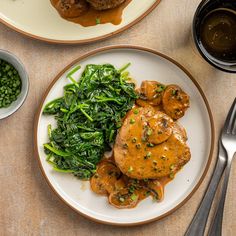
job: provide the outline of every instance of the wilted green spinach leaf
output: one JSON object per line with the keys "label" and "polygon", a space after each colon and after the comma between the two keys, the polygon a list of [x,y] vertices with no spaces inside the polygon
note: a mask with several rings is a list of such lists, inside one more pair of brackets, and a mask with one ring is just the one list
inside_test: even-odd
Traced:
{"label": "wilted green spinach leaf", "polygon": [[135,99],[138,97],[135,91],[135,84],[127,81],[128,73],[123,71],[127,68],[117,70],[112,64],[97,65],[92,64],[87,65],[78,82],[73,79],[70,72],[67,77],[73,82],[64,87],[64,96],[49,102],[44,108],[43,115],[54,115],[57,122],[57,128],[52,130],[50,124],[48,128],[49,142],[44,145],[45,152],[48,156],[47,161],[52,164],[55,170],[61,172],[72,173],[80,179],[89,179],[96,170],[96,165],[101,159],[105,151],[110,150],[111,146],[115,139],[118,130],[122,123],[122,119],[134,104]]}

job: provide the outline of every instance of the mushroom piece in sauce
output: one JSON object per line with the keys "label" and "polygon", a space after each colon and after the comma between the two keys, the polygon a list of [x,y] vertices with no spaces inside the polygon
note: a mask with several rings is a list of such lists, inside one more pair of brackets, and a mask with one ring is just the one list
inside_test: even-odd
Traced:
{"label": "mushroom piece in sauce", "polygon": [[[54,4],[60,15],[65,18],[74,18],[82,15],[86,12],[87,12],[89,5],[87,1],[85,0],[57,0],[57,2],[58,3]],[[55,0],[54,1],[55,3]]]}

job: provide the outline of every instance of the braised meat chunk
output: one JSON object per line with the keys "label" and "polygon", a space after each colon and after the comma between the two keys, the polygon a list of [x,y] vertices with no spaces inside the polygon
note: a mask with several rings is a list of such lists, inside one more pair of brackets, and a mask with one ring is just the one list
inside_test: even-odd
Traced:
{"label": "braised meat chunk", "polygon": [[121,172],[130,177],[130,178],[141,179],[155,179],[163,177],[174,177],[178,170],[189,161],[191,155],[189,148],[185,142],[186,138],[184,130],[173,122],[173,120],[164,113],[157,111],[150,107],[142,107],[138,108],[135,108],[129,112],[117,136],[114,148],[114,155],[115,161]]}
{"label": "braised meat chunk", "polygon": [[56,5],[56,7],[61,16],[65,18],[74,18],[79,16],[85,13],[88,9],[89,5],[87,1],[85,0],[59,0]]}
{"label": "braised meat chunk", "polygon": [[114,8],[118,6],[124,2],[126,1],[124,0],[87,0],[91,5],[94,9],[99,10],[103,10],[110,9]]}

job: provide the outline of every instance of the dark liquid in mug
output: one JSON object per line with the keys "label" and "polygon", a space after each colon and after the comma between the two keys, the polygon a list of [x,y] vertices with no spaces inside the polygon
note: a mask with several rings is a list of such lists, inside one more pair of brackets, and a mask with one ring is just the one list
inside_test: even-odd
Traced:
{"label": "dark liquid in mug", "polygon": [[200,32],[200,38],[202,44],[206,50],[210,54],[214,57],[220,60],[233,62],[236,61],[236,12],[232,10],[224,8],[218,8],[208,13],[204,18],[201,23]]}

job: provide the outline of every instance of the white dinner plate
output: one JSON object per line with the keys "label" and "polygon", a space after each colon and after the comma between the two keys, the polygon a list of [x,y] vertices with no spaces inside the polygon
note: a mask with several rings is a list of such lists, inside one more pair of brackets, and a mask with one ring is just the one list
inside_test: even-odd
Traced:
{"label": "white dinner plate", "polygon": [[[212,116],[206,99],[201,89],[197,83],[187,71],[175,61],[153,50],[134,46],[111,46],[91,52],[81,57],[65,68],[55,79],[49,87],[43,98],[35,120],[35,151],[43,173],[47,181],[56,194],[68,205],[76,211],[89,218],[103,223],[125,225],[134,225],[149,222],[158,219],[169,214],[185,203],[196,190],[199,186],[205,175],[209,167],[212,154],[214,139],[214,129]],[[132,209],[117,209],[109,204],[107,197],[103,197],[92,192],[88,181],[81,181],[72,175],[60,173],[53,171],[51,166],[46,161],[46,156],[43,148],[43,144],[48,142],[47,126],[50,122],[55,127],[55,121],[53,116],[46,116],[42,115],[42,110],[45,104],[54,99],[63,95],[63,86],[69,83],[65,76],[75,65],[79,65],[83,68],[75,73],[75,77],[79,77],[87,64],[97,64],[110,63],[119,68],[130,61],[131,65],[128,69],[132,77],[136,80],[139,86],[143,80],[156,80],[164,84],[176,84],[189,94],[191,104],[184,117],[178,120],[186,129],[188,137],[188,142],[191,152],[191,159],[176,176],[176,178],[166,186],[164,200],[159,203],[153,202],[150,197],[140,202],[136,208]]]}
{"label": "white dinner plate", "polygon": [[84,43],[91,42],[109,37],[118,33],[130,27],[139,21],[153,10],[161,0],[133,0],[124,10],[121,24],[117,25],[110,24],[103,24],[90,27],[83,27],[79,25],[68,21],[60,17],[58,13],[51,4],[49,0],[19,0],[15,1],[11,0],[0,0],[0,21],[10,27],[17,31],[33,38],[49,42],[64,43]]}

